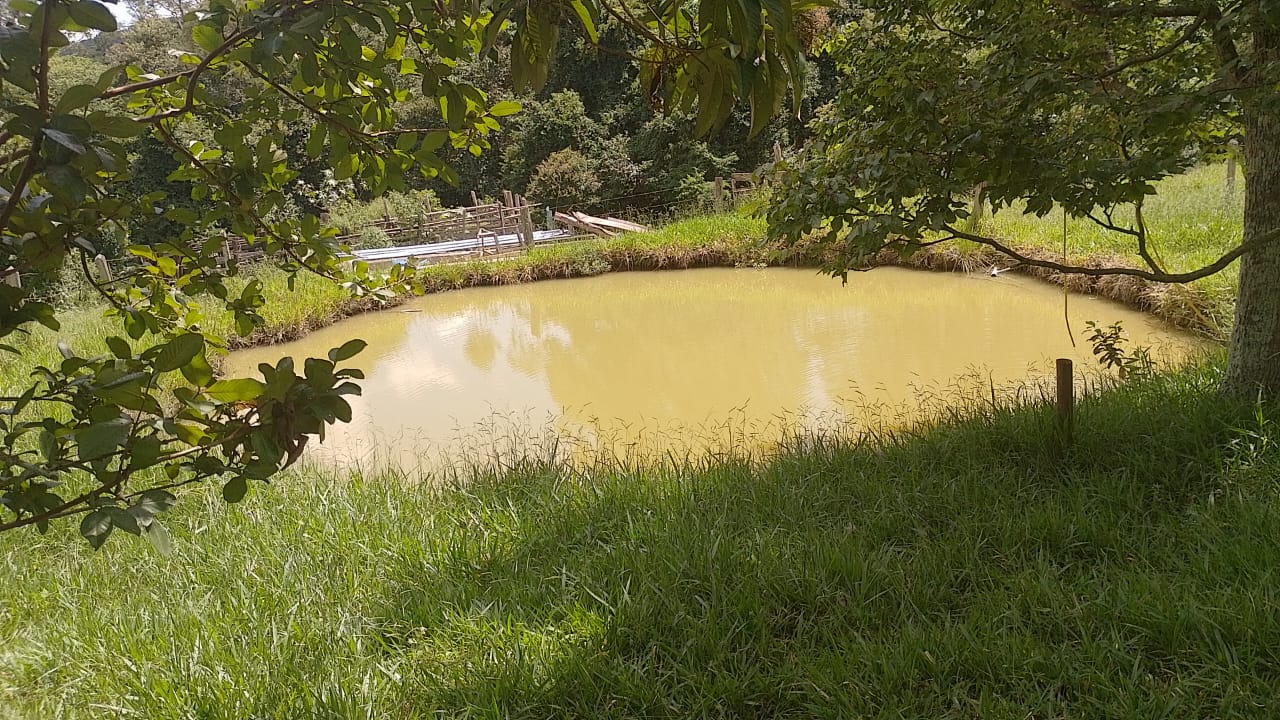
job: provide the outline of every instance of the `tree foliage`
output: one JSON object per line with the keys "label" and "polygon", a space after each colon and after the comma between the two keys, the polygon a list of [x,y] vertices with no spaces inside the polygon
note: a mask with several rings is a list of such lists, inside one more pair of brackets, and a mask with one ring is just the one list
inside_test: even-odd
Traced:
{"label": "tree foliage", "polygon": [[1139,205],[1158,179],[1183,171],[1210,149],[1222,145],[1229,118],[1227,97],[1210,86],[1217,64],[1207,43],[1182,43],[1167,62],[1138,62],[1154,48],[1164,48],[1205,21],[1089,15],[1058,2],[1000,3],[875,2],[831,47],[844,79],[836,101],[817,123],[821,148],[790,174],[786,201],[772,214],[777,234],[793,237],[818,229],[844,248],[841,262],[849,268],[888,245],[911,249],[944,233],[958,235],[971,205],[971,190],[980,183],[995,209],[1016,206],[1039,216],[1061,207],[1074,216],[1097,215],[1102,224],[1125,206]]}
{"label": "tree foliage", "polygon": [[538,165],[529,184],[528,190],[530,198],[550,207],[577,206],[589,205],[595,201],[601,186],[600,181],[586,157],[574,149],[566,149],[553,152]]}
{"label": "tree foliage", "polygon": [[[1244,133],[1249,174],[1244,238],[1238,247],[1203,268],[1167,269],[1142,217],[1143,198],[1154,192],[1153,183],[1224,149],[1227,138],[1241,133],[1251,117],[1273,122],[1277,113],[1276,5],[1254,0],[1033,0],[867,0],[829,49],[843,78],[837,98],[814,123],[816,137],[809,155],[790,170],[780,202],[770,210],[771,233],[793,242],[817,232],[831,251],[830,272],[845,273],[886,248],[907,254],[936,243],[963,238],[994,248],[1025,264],[1094,275],[1129,275],[1161,282],[1188,282],[1216,272],[1280,235],[1263,200],[1279,190],[1266,175],[1254,173],[1275,150],[1272,136]],[[1130,237],[1141,267],[1075,267],[1025,256],[996,238],[979,234],[965,222],[978,185],[995,209],[1013,208],[1043,216],[1056,208]],[[1247,383],[1280,391],[1280,376],[1252,374]],[[1252,313],[1235,328],[1249,327]]]}
{"label": "tree foliage", "polygon": [[[223,345],[191,298],[206,294],[218,300],[243,335],[258,325],[264,297],[257,282],[233,283],[238,268],[219,263],[224,242],[237,239],[259,248],[289,273],[316,272],[341,280],[355,293],[379,298],[414,290],[412,273],[400,267],[383,276],[361,265],[344,274],[334,232],[290,200],[290,187],[308,163],[324,162],[337,182],[357,181],[374,193],[403,189],[410,171],[446,180],[457,177],[445,157],[449,149],[479,156],[519,104],[491,97],[454,70],[491,52],[501,34],[511,32],[511,77],[516,88],[536,88],[543,81],[563,23],[573,23],[594,40],[598,17],[608,14],[646,38],[646,88],[657,101],[695,113],[704,131],[724,120],[738,95],[747,98],[756,119],[769,116],[797,76],[798,47],[791,35],[791,3],[709,0],[697,6],[670,4],[642,20],[629,16],[630,10],[578,0],[531,3],[502,0],[383,1],[216,0],[185,18],[191,44],[132,56],[166,66],[161,71],[126,63],[58,92],[49,80],[50,63],[75,34],[116,31],[114,15],[98,0],[13,0],[17,23],[0,29],[0,98],[7,113],[0,136],[0,264],[28,278],[56,273],[68,256],[76,259],[110,308],[120,333],[83,354],[63,344],[60,364],[35,369],[29,385],[0,400],[0,529],[46,524],[65,515],[82,515],[81,532],[96,548],[115,530],[146,535],[163,548],[166,536],[155,516],[174,503],[176,487],[217,477],[229,503],[296,460],[310,438],[323,436],[326,425],[351,418],[346,396],[359,392],[360,372],[342,367],[364,344],[355,340],[319,358],[260,366],[259,378],[216,378],[208,358]],[[139,269],[109,284],[88,272],[97,230],[157,216],[168,222],[165,237],[126,248]],[[0,283],[0,355],[18,352],[4,341],[38,323],[57,330],[54,310],[24,289]],[[173,160],[165,189],[136,194],[129,185],[141,168],[130,162],[130,142],[161,145]],[[417,101],[434,105],[439,123],[408,125],[400,109]],[[289,143],[290,127],[307,125],[305,141]]]}

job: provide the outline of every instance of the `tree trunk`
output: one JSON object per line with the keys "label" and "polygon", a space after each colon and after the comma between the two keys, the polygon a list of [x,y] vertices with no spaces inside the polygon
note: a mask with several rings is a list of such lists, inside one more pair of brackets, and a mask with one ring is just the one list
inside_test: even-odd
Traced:
{"label": "tree trunk", "polygon": [[[1242,256],[1234,329],[1230,341],[1228,366],[1223,385],[1224,392],[1234,395],[1280,399],[1280,237]],[[1245,203],[1243,241],[1248,242],[1256,238],[1280,232],[1280,115],[1271,90],[1263,90],[1244,104]],[[1269,28],[1254,35],[1257,66],[1280,57],[1280,34]]]}

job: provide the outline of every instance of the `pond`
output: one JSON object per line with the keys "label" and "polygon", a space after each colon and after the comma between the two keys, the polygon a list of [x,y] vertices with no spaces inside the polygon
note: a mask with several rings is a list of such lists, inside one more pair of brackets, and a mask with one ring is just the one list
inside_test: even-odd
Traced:
{"label": "pond", "polygon": [[1085,321],[1122,322],[1130,341],[1173,361],[1202,344],[1149,316],[1096,297],[1072,295],[1067,306],[1076,347],[1068,334],[1062,289],[1032,279],[1007,275],[933,273],[894,268],[851,274],[847,285],[807,269],[708,269],[673,272],[615,273],[589,278],[466,290],[427,296],[393,309],[347,319],[292,343],[235,352],[226,359],[227,373],[256,375],[257,363],[319,355],[355,336],[367,340],[369,348],[346,364],[364,370],[363,396],[351,399],[355,419],[332,430],[308,459],[429,469],[443,457],[492,457],[499,452],[557,443],[621,454],[696,450],[777,440],[783,431],[847,421],[877,409],[905,408],[946,397],[963,378],[981,388],[1049,376],[1053,357],[1072,357],[1085,368],[1096,367],[1085,334]]}

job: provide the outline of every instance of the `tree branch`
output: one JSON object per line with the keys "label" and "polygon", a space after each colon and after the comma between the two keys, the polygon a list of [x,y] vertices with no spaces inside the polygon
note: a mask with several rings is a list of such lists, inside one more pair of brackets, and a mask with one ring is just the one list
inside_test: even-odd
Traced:
{"label": "tree branch", "polygon": [[100,99],[110,99],[135,92],[169,84],[181,78],[190,76],[196,73],[196,69],[192,69],[162,77],[149,79],[111,88],[105,91],[100,95]]}
{"label": "tree branch", "polygon": [[1184,284],[1210,276],[1222,270],[1244,254],[1273,241],[1280,236],[1280,229],[1263,234],[1230,250],[1213,263],[1193,271],[1181,273],[1155,272],[1134,268],[1119,267],[1091,268],[1071,265],[1033,258],[1003,244],[994,238],[973,234],[948,225],[942,228],[952,236],[948,239],[964,239],[989,247],[1025,265],[1044,268],[1065,274],[1075,274],[1095,277],[1112,276],[1129,276],[1166,284]]}
{"label": "tree branch", "polygon": [[1151,255],[1148,248],[1148,236],[1142,210],[1142,202],[1138,201],[1135,205],[1135,220],[1138,243],[1138,254],[1152,271],[1158,274],[1165,272]]}
{"label": "tree branch", "polygon": [[1091,212],[1086,212],[1084,216],[1096,224],[1105,229],[1138,238],[1140,233],[1132,229],[1116,225],[1111,221],[1108,214],[1108,221],[1099,218]]}
{"label": "tree branch", "polygon": [[1215,1],[1207,5],[1205,11],[1205,18],[1211,25],[1212,29],[1211,36],[1220,61],[1227,70],[1227,76],[1236,86],[1247,84],[1249,74],[1246,68],[1241,67],[1241,62],[1237,46],[1229,29],[1223,21],[1222,12]]}
{"label": "tree branch", "polygon": [[[194,96],[198,83],[199,76],[219,57],[227,52],[241,42],[257,33],[259,28],[250,27],[233,34],[201,60],[199,64],[189,72],[185,101],[182,106],[150,115],[134,118],[135,122],[147,124],[152,124],[168,118],[177,117],[186,113],[193,109],[195,102]],[[175,81],[180,75],[172,76]]]}
{"label": "tree branch", "polygon": [[1135,66],[1154,62],[1170,55],[1193,38],[1196,33],[1203,27],[1208,18],[1202,14],[1191,23],[1179,37],[1164,47],[1150,54],[1135,57],[1125,61],[1102,72],[1097,78],[1101,79],[1111,77]]}
{"label": "tree branch", "polygon": [[[43,9],[37,78],[38,104],[43,118],[47,122],[49,116],[48,75],[50,36],[53,30],[53,14],[58,0],[48,0]],[[21,203],[27,186],[34,174],[40,158],[44,136],[43,131],[38,131],[33,138],[29,153],[16,181],[10,191],[8,201],[0,215],[0,231],[8,229],[8,224],[17,207]]]}
{"label": "tree branch", "polygon": [[[9,530],[83,512],[88,509],[79,507],[96,497],[118,490],[129,478],[132,472],[123,472],[114,480],[96,487],[41,513],[17,518],[5,523],[0,523],[0,533]],[[210,451],[230,441],[241,439],[248,434],[248,426],[233,433],[220,441],[217,445],[197,445],[160,458],[151,466],[156,466],[189,456],[202,451]],[[121,455],[123,450],[115,455]]]}

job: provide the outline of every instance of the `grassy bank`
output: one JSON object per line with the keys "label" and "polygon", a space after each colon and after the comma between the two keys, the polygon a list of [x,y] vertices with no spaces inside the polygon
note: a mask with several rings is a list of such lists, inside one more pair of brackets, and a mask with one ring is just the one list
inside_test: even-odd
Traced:
{"label": "grassy bank", "polygon": [[[455,264],[426,268],[422,276],[425,293],[476,286],[497,285],[592,275],[613,271],[676,269],[715,266],[756,266],[771,263],[770,250],[764,243],[765,223],[745,212],[686,219],[649,233],[626,235],[618,238],[540,247],[524,255],[493,261]],[[1242,226],[1242,194],[1225,195],[1223,166],[1211,164],[1161,182],[1144,209],[1155,253],[1171,271],[1191,270],[1211,262],[1239,242]],[[1155,314],[1177,325],[1218,339],[1230,331],[1238,271],[1234,265],[1223,272],[1186,286],[1166,286],[1126,277],[1088,278],[1029,268],[1020,271],[1083,292],[1094,293]],[[233,339],[233,346],[247,346],[293,339],[342,317],[379,307],[372,302],[352,300],[326,280],[312,276],[300,278],[298,294],[263,313],[267,324],[248,337]],[[1060,214],[1037,219],[1011,208],[986,219],[983,229],[1029,255],[1057,261],[1062,260],[1062,224]],[[1070,219],[1067,228],[1067,261],[1090,267],[1119,264],[1141,267],[1131,237],[1103,229],[1086,219]],[[1009,266],[1007,259],[973,244],[955,243],[940,249],[922,252],[904,262],[913,267],[947,271],[982,271],[994,265]],[[261,275],[270,295],[286,296],[283,276],[268,269]],[[876,264],[903,264],[895,253],[877,257]],[[801,258],[798,263],[816,262],[816,258]]]}
{"label": "grassy bank", "polygon": [[[768,256],[758,243],[764,235],[764,221],[744,215],[722,214],[685,220],[644,235],[628,235],[612,239],[537,247],[526,254],[495,261],[443,265],[425,268],[421,275],[425,292],[438,292],[468,287],[594,275],[613,270],[649,270],[717,266],[758,265]],[[250,271],[250,276],[261,281],[268,303],[258,311],[265,323],[246,337],[235,336],[230,316],[215,312],[207,300],[197,300],[210,309],[202,325],[227,339],[233,349],[296,339],[347,316],[387,307],[387,303],[352,298],[339,284],[310,273],[299,274],[291,290],[284,272],[265,266]],[[117,320],[103,320],[103,306],[67,310],[58,315],[65,328],[56,333],[35,327],[30,337],[17,337],[13,341],[22,352],[23,363],[0,363],[0,390],[20,388],[31,366],[61,362],[55,343],[61,338],[83,352],[100,352],[107,336],[124,334]]]}
{"label": "grassy bank", "polygon": [[[766,233],[763,221],[745,214],[719,214],[680,221],[649,233],[625,235],[615,238],[539,246],[526,253],[502,259],[430,266],[420,272],[423,293],[434,293],[470,287],[508,284],[596,275],[609,271],[679,269],[698,267],[759,265],[767,262],[768,252],[760,243]],[[266,324],[245,338],[232,338],[233,347],[244,347],[295,339],[341,318],[387,305],[352,299],[335,284],[314,275],[300,276],[294,293],[288,293],[283,274],[270,268],[258,272],[269,297],[289,297],[289,303],[269,303],[262,313]]]}
{"label": "grassy bank", "polygon": [[187,497],[169,522],[177,552],[166,561],[139,542],[113,542],[95,555],[64,526],[44,538],[31,533],[0,535],[0,717],[292,718],[525,717],[1215,717],[1267,717],[1280,704],[1280,589],[1273,577],[1280,560],[1280,454],[1268,416],[1213,396],[1217,370],[1211,366],[1082,401],[1075,449],[1057,453],[1047,409],[1001,410],[868,445],[847,441],[808,444],[760,466],[725,459],[645,470],[606,467],[580,474],[532,463],[453,491],[412,488],[385,477],[293,477],[256,491],[245,505],[228,507],[213,495]]}
{"label": "grassy bank", "polygon": [[[1226,195],[1224,165],[1207,165],[1160,182],[1143,209],[1154,255],[1169,271],[1182,272],[1208,265],[1240,242],[1243,225],[1243,191],[1239,188],[1234,195]],[[1066,278],[1049,271],[1029,270],[1036,276],[1086,292],[1094,292],[1156,314],[1180,326],[1222,339],[1230,331],[1238,282],[1238,265],[1233,265],[1222,272],[1187,285],[1161,285],[1132,278],[1117,277],[1093,279],[1078,276]],[[1032,256],[1061,262],[1063,249],[1062,214],[1054,213],[1040,219],[1011,208],[986,219],[983,230]],[[1119,264],[1145,268],[1131,237],[1102,228],[1088,219],[1069,219],[1066,230],[1066,257],[1069,263],[1091,267]],[[962,244],[919,260],[923,265],[948,269],[1007,266],[1010,261],[982,248]],[[1131,225],[1130,214],[1116,217],[1118,225]]]}
{"label": "grassy bank", "polygon": [[[594,275],[611,271],[675,269],[714,266],[755,266],[770,263],[763,221],[744,212],[685,219],[650,233],[625,235],[617,238],[539,247],[524,255],[494,261],[441,265],[423,270],[424,292]],[[1241,196],[1226,197],[1223,188],[1223,167],[1215,164],[1162,182],[1145,210],[1156,250],[1172,270],[1189,270],[1212,261],[1239,240],[1242,222]],[[233,336],[230,318],[212,312],[204,324],[230,339],[231,347],[246,347],[295,339],[347,316],[386,307],[384,303],[351,298],[345,290],[325,278],[302,273],[291,291],[282,272],[263,267],[253,273],[262,282],[269,301],[261,311],[265,324],[246,337]],[[1187,286],[1163,286],[1131,278],[1065,278],[1053,272],[1027,269],[1034,276],[1150,311],[1175,324],[1220,339],[1229,331],[1238,271],[1235,265],[1223,272]],[[984,229],[1026,253],[1061,260],[1061,215],[1037,218],[1008,210],[987,219]],[[1083,265],[1140,264],[1128,237],[1101,229],[1087,220],[1071,220],[1068,227],[1068,261]],[[979,247],[958,243],[918,254],[906,262],[909,266],[938,270],[982,271],[994,264],[1006,266],[1008,261]],[[71,331],[61,334],[97,348],[107,334],[119,334],[113,323],[101,323],[101,308],[86,308],[62,314]],[[39,331],[23,346],[24,355],[39,362],[57,362],[52,333]],[[20,379],[0,367],[0,389]],[[880,264],[902,264],[897,255],[887,254],[877,259]]]}

